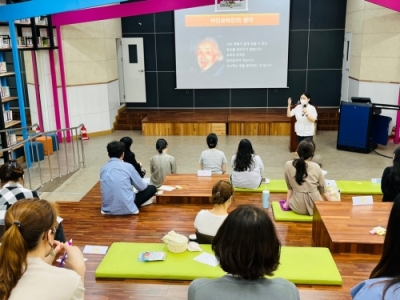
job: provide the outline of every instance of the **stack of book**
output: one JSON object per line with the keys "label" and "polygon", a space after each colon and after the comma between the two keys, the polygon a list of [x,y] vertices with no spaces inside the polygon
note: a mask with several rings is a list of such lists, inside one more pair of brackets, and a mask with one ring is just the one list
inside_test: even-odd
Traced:
{"label": "stack of book", "polygon": [[10,48],[10,36],[8,35],[0,35],[0,48]]}
{"label": "stack of book", "polygon": [[7,69],[6,62],[0,62],[0,73],[6,73],[7,71]]}
{"label": "stack of book", "polygon": [[5,123],[9,122],[13,120],[12,111],[10,110],[6,110],[4,105],[3,103],[3,107],[4,121]]}

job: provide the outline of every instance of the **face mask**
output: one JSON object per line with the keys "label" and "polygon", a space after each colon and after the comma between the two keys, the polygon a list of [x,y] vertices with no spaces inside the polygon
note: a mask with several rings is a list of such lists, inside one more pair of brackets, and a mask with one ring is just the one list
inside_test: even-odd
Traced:
{"label": "face mask", "polygon": [[308,101],[303,99],[300,99],[301,104],[304,105],[308,103]]}

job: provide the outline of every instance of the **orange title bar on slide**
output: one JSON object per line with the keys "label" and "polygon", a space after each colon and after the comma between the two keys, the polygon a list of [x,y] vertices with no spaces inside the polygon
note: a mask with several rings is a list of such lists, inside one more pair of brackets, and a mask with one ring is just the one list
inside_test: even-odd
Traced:
{"label": "orange title bar on slide", "polygon": [[266,14],[221,14],[199,15],[185,15],[185,27],[203,27],[236,26],[256,26],[275,25],[279,25],[279,21],[280,17],[279,13],[270,13]]}

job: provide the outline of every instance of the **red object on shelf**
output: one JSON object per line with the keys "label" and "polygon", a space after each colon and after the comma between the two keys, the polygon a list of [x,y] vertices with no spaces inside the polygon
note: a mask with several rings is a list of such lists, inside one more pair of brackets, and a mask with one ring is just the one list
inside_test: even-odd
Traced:
{"label": "red object on shelf", "polygon": [[35,131],[37,132],[35,133],[40,133],[41,131],[41,129],[39,125],[37,125]]}
{"label": "red object on shelf", "polygon": [[86,127],[83,125],[81,128],[81,136],[82,140],[89,140],[89,136],[88,138]]}

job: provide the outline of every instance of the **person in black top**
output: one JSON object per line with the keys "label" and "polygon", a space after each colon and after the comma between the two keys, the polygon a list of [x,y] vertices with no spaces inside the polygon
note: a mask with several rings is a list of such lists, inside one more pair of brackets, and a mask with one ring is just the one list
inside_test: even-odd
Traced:
{"label": "person in black top", "polygon": [[143,178],[145,176],[146,172],[146,171],[141,169],[142,165],[141,162],[137,162],[135,158],[135,154],[130,150],[131,144],[132,146],[133,140],[129,137],[124,137],[119,140],[125,145],[125,150],[123,160],[125,162],[132,164],[133,166],[141,177]]}
{"label": "person in black top", "polygon": [[381,188],[383,195],[382,202],[394,202],[395,197],[400,194],[400,146],[394,151],[393,162],[393,166],[386,167],[383,173],[381,181]]}

